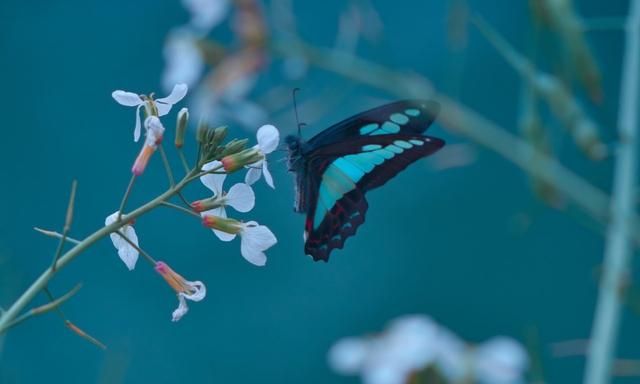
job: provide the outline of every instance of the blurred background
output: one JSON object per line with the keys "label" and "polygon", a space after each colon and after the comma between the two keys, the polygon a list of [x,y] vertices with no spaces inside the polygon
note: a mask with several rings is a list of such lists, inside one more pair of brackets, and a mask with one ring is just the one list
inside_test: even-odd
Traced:
{"label": "blurred background", "polygon": [[[290,91],[299,86],[299,111],[305,138],[352,114],[402,97],[317,64],[330,52],[358,58],[412,79],[418,88],[431,86],[552,156],[597,187],[609,192],[613,162],[606,152],[614,141],[624,37],[619,24],[628,11],[628,1],[575,0],[573,12],[584,21],[582,32],[599,78],[580,76],[580,70],[545,11],[526,1],[393,1],[357,0],[232,2],[206,21],[196,19],[180,1],[4,1],[0,3],[0,49],[4,91],[0,93],[2,120],[0,214],[0,305],[6,308],[47,266],[58,242],[32,231],[32,226],[61,229],[72,179],[79,180],[73,236],[80,239],[104,225],[104,218],[117,209],[140,145],[131,141],[135,112],[112,101],[111,92],[117,89],[164,96],[180,76],[187,76],[191,91],[184,105],[191,107],[193,123],[203,114],[214,123],[229,124],[230,137],[254,137],[256,128],[269,121],[286,134],[296,131]],[[443,151],[412,166],[382,188],[368,194],[368,220],[342,250],[334,252],[329,263],[316,263],[303,254],[303,216],[293,213],[293,180],[282,160],[286,152],[275,152],[271,163],[277,189],[256,183],[257,207],[252,213],[236,217],[268,225],[279,239],[263,268],[254,267],[240,256],[238,241],[223,244],[191,217],[161,208],[135,222],[142,247],[190,280],[204,280],[209,291],[206,300],[190,305],[191,312],[177,324],[169,320],[176,303],[174,294],[145,262],[129,273],[108,240],[103,240],[64,269],[49,287],[59,296],[81,281],[83,290],[63,307],[68,318],[107,345],[105,352],[71,333],[54,313],[39,317],[11,330],[0,343],[0,383],[139,383],[212,382],[255,383],[356,383],[360,379],[333,374],[327,363],[327,351],[338,338],[380,331],[391,318],[410,313],[426,313],[471,343],[499,334],[517,338],[528,350],[533,362],[532,374],[551,383],[580,382],[585,364],[583,342],[590,334],[604,245],[604,225],[494,152],[438,124],[429,131],[449,143]],[[576,142],[544,100],[534,113],[543,123],[543,133],[523,130],[523,117],[532,103],[521,77],[467,18],[470,14],[482,18],[541,70],[558,78],[597,128],[598,154]],[[638,305],[631,294],[624,314],[617,356],[628,363],[615,382],[630,383],[638,381]],[[136,186],[129,207],[138,206],[165,189],[167,181],[158,156]],[[193,201],[210,193],[196,183],[184,193]],[[186,146],[189,159],[196,155],[192,139]],[[176,172],[180,170],[177,155],[170,151]]]}

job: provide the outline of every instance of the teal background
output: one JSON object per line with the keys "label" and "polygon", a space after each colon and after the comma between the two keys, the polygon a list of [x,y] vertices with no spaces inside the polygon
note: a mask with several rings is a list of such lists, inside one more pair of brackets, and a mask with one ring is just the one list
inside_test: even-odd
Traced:
{"label": "teal background", "polygon": [[[370,205],[366,224],[328,264],[313,262],[302,254],[303,217],[292,213],[293,183],[283,163],[272,162],[277,190],[257,184],[257,208],[247,217],[269,226],[280,240],[268,253],[268,265],[258,269],[240,257],[238,242],[222,243],[189,217],[160,208],[135,223],[143,248],[190,279],[205,281],[209,293],[203,302],[190,304],[190,313],[179,323],[170,322],[170,313],[178,303],[166,285],[142,259],[134,272],[128,272],[106,239],[65,268],[49,287],[58,295],[82,281],[83,289],[63,309],[71,320],[109,346],[105,352],[68,332],[55,313],[39,317],[11,330],[0,345],[0,383],[177,383],[343,383],[358,381],[332,373],[326,362],[326,352],[337,338],[381,330],[388,320],[406,313],[427,313],[469,341],[480,341],[502,333],[526,342],[527,330],[537,329],[545,376],[551,384],[581,381],[584,357],[553,358],[550,343],[589,336],[603,246],[602,229],[577,209],[554,210],[533,196],[526,175],[497,155],[479,148],[477,161],[469,166],[434,172],[427,159],[411,167],[386,186],[367,195]],[[0,305],[7,307],[49,263],[57,242],[34,232],[31,227],[61,228],[71,180],[79,181],[73,236],[79,239],[103,225],[105,217],[117,209],[139,146],[131,141],[135,113],[110,99],[114,88],[147,93],[160,88],[163,40],[170,29],[189,18],[178,1],[4,1],[0,2],[1,135],[0,168]],[[361,53],[382,65],[424,73],[437,86],[511,131],[517,131],[519,79],[478,33],[471,28],[461,87],[454,91],[450,86],[452,56],[446,42],[446,2],[374,1],[384,23],[384,43],[381,49],[364,48]],[[604,75],[605,103],[588,111],[600,122],[605,140],[614,140],[622,35],[618,30],[589,34]],[[481,14],[521,50],[528,46],[529,13],[526,1],[475,1],[469,1],[472,10]],[[333,43],[342,0],[293,2],[300,34],[309,41],[324,47]],[[594,163],[584,160],[567,137],[557,139],[561,160],[600,188],[609,188],[612,161]],[[309,134],[373,104],[367,97],[392,98],[361,86],[315,121],[309,121]],[[132,195],[131,208],[162,191],[167,180],[156,157]],[[622,358],[640,358],[638,316],[626,310],[618,352]],[[626,15],[627,1],[576,0],[585,18]],[[312,69],[300,83],[303,99],[311,99],[324,83],[340,88],[346,81]],[[273,121],[285,133],[294,132],[293,115]],[[453,143],[467,143],[437,126],[431,133]],[[185,193],[193,200],[204,196],[207,190],[196,184]],[[256,93],[276,85],[273,77],[265,76]],[[231,127],[232,136],[255,136],[237,127]]]}

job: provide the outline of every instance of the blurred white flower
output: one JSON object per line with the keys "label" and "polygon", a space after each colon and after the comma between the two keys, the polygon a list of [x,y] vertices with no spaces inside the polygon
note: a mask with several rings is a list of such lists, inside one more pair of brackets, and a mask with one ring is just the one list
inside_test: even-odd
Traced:
{"label": "blurred white flower", "polygon": [[196,302],[200,301],[206,297],[206,286],[200,281],[188,281],[171,269],[166,263],[160,261],[155,264],[155,269],[176,292],[179,302],[178,308],[175,309],[172,314],[172,321],[177,322],[188,312],[187,299]]}
{"label": "blurred white flower", "polygon": [[258,266],[265,266],[267,258],[264,251],[276,244],[277,240],[275,236],[268,227],[261,225],[254,221],[250,221],[242,224],[242,228],[239,234],[241,238],[241,253],[244,258],[251,263]]}
{"label": "blurred white flower", "polygon": [[247,166],[249,169],[245,177],[245,182],[250,185],[254,184],[264,173],[264,178],[266,182],[271,188],[275,188],[274,185],[272,176],[268,168],[268,164],[266,159],[266,155],[274,151],[278,146],[280,137],[279,132],[273,125],[264,125],[257,130],[257,138],[258,144],[253,148],[257,148],[265,157],[264,159]]}
{"label": "blurred white flower", "polygon": [[522,373],[527,369],[528,363],[528,358],[526,352],[522,346],[513,339],[504,337],[495,337],[481,344],[475,352],[474,361],[474,373],[479,382],[487,384],[513,384],[522,383]]}
{"label": "blurred white flower", "polygon": [[165,61],[165,65],[162,82],[164,89],[168,90],[176,84],[183,83],[191,88],[197,84],[204,70],[205,66],[201,52],[196,43],[196,37],[189,33],[182,30],[178,30],[171,33],[168,38],[163,49],[163,54]]}
{"label": "blurred white flower", "polygon": [[342,373],[361,373],[365,384],[400,384],[405,383],[408,375],[425,367],[434,361],[439,347],[439,328],[429,317],[416,315],[414,316],[406,316],[393,321],[386,332],[373,338],[361,340],[351,338],[338,342],[331,350],[329,354],[329,361],[333,368]]}
{"label": "blurred white flower", "polygon": [[[120,258],[125,264],[129,270],[134,270],[139,254],[138,250],[121,237],[118,233],[111,233],[110,238],[117,251]],[[138,244],[138,238],[133,226],[126,224],[118,230],[121,232],[137,246]],[[105,219],[105,226],[111,225],[117,221],[119,212],[114,212]]]}
{"label": "blurred white flower", "polygon": [[191,16],[190,24],[205,33],[209,31],[220,23],[227,16],[230,7],[229,0],[182,0],[183,6],[190,12]]}
{"label": "blurred white flower", "polygon": [[[138,141],[141,135],[140,112],[140,108],[149,102],[139,95],[134,93],[121,90],[116,90],[111,94],[115,101],[124,106],[136,107],[136,122],[134,132],[134,141]],[[174,86],[170,94],[166,97],[153,100],[159,116],[163,116],[169,113],[172,106],[184,98],[189,87],[185,84],[181,83]]]}
{"label": "blurred white flower", "polygon": [[[252,189],[249,185],[243,183],[239,183],[232,186],[225,195],[223,185],[227,175],[223,173],[221,174],[209,174],[201,176],[200,180],[205,186],[213,192],[213,197],[209,199],[196,201],[192,204],[193,208],[200,212],[203,217],[210,215],[225,218],[227,217],[225,206],[232,207],[239,212],[245,213],[251,211],[255,205],[255,195]],[[236,236],[216,229],[211,229],[221,241],[232,241]],[[219,161],[213,161],[203,165],[202,170],[207,171],[218,168],[222,169],[222,163]],[[208,204],[216,207],[211,209],[206,209]]]}
{"label": "blurred white flower", "polygon": [[478,382],[486,384],[518,384],[522,382],[522,376],[527,367],[527,356],[523,348],[514,340],[502,337],[492,339],[475,349],[467,345],[447,329],[438,325],[427,316],[414,315],[402,317],[393,321],[384,333],[366,338],[348,338],[337,342],[329,352],[329,364],[335,371],[345,374],[360,374],[365,384],[404,384],[410,376],[431,366],[435,366],[440,375],[452,382]]}

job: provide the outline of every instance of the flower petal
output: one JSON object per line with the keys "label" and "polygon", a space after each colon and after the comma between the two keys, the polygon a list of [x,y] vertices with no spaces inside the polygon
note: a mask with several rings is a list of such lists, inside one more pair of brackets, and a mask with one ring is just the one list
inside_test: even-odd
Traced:
{"label": "flower petal", "polygon": [[[205,211],[200,213],[202,217],[209,215],[225,218],[227,217],[226,211],[224,207],[220,207]],[[237,235],[227,233],[216,229],[211,229],[214,233],[221,241],[228,242],[233,240]]]}
{"label": "flower petal", "polygon": [[172,107],[172,104],[168,104],[157,102],[155,104],[158,112],[158,116],[163,116],[167,115],[170,111]]}
{"label": "flower petal", "polygon": [[[132,246],[117,233],[111,233],[110,238],[114,246],[117,250],[119,256],[129,270],[134,270],[139,254],[138,250]],[[120,230],[123,234],[133,242],[137,247],[138,243],[138,238],[134,228],[130,225],[125,225]],[[109,225],[113,223],[117,220],[118,212],[114,212],[105,219],[105,225]]]}
{"label": "flower petal", "polygon": [[194,292],[190,294],[186,294],[182,293],[185,298],[190,300],[196,302],[200,301],[205,298],[206,294],[206,286],[200,281],[190,282],[192,281],[186,281],[186,283]]}
{"label": "flower petal", "polygon": [[254,192],[250,186],[246,184],[242,183],[238,183],[231,187],[225,198],[227,205],[232,207],[239,212],[243,212],[243,213],[251,211],[255,205],[255,196]]}
{"label": "flower petal", "polygon": [[117,90],[112,92],[112,96],[117,103],[124,106],[137,106],[143,104],[144,102],[139,95],[131,92],[127,92],[122,90]]}
{"label": "flower petal", "polygon": [[245,177],[245,183],[249,185],[253,184],[259,180],[262,174],[262,169],[254,165],[250,165]]}
{"label": "flower petal", "polygon": [[263,251],[269,248],[277,243],[277,239],[267,226],[259,225],[255,222],[250,222],[245,224],[245,227],[241,233],[241,253],[244,258],[251,263],[258,266],[262,266],[266,264],[266,256]]}
{"label": "flower petal", "polygon": [[185,298],[180,294],[178,295],[179,305],[177,309],[173,311],[172,316],[172,321],[175,322],[179,321],[188,311],[188,307]]}
{"label": "flower petal", "polygon": [[188,86],[183,83],[179,83],[174,86],[171,92],[167,97],[156,99],[156,102],[166,104],[173,105],[177,103],[185,97],[188,90]]}
{"label": "flower petal", "polygon": [[[209,189],[214,193],[214,196],[219,196],[222,194],[224,181],[227,175],[223,173],[224,174],[215,174],[207,174],[200,177],[201,182]],[[208,171],[222,166],[222,162],[216,160],[205,164],[201,167],[203,171]]]}
{"label": "flower petal", "polygon": [[257,137],[258,145],[262,152],[266,154],[273,152],[278,146],[280,137],[279,132],[275,126],[271,125],[264,125],[258,129],[257,133]]}
{"label": "flower petal", "polygon": [[141,126],[140,113],[140,109],[143,105],[144,104],[139,104],[136,110],[136,122],[134,130],[134,142],[138,142],[139,139],[141,134]]}
{"label": "flower petal", "polygon": [[264,176],[265,182],[273,189],[275,189],[274,182],[271,174],[268,168],[268,164],[267,161],[263,161],[263,165],[262,169]]}

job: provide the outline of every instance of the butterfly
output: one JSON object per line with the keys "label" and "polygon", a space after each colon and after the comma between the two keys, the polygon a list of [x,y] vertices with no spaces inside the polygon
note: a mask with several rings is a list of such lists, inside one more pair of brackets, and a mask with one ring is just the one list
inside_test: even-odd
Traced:
{"label": "butterfly", "polygon": [[296,197],[294,211],[306,214],[304,237],[304,251],[315,260],[328,261],[331,251],[336,248],[341,249],[348,237],[355,235],[357,228],[364,222],[368,204],[364,193],[383,185],[412,163],[441,149],[446,144],[443,140],[423,134],[435,119],[439,111],[439,105],[436,101],[414,100],[403,100],[380,106],[353,116],[326,129],[307,141],[303,140],[300,134],[286,136],[285,141],[288,148],[288,170],[295,174]]}

